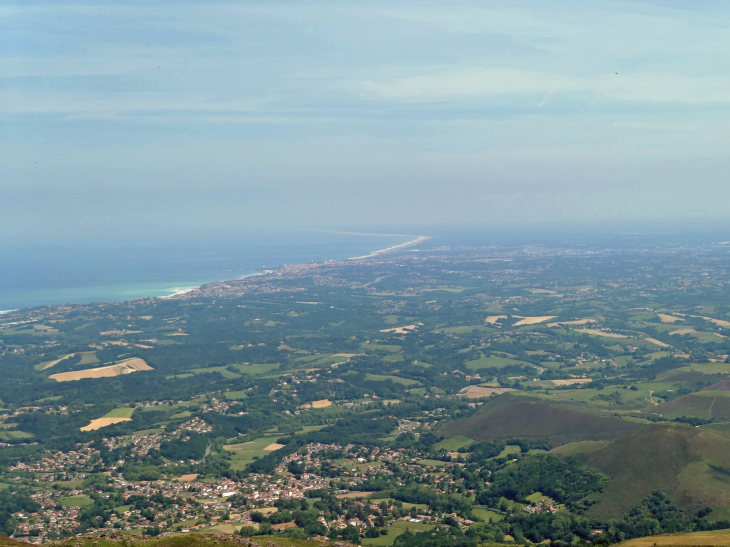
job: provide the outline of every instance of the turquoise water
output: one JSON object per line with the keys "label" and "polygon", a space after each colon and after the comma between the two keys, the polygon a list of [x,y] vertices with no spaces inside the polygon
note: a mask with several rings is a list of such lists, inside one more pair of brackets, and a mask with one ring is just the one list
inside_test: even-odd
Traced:
{"label": "turquoise water", "polygon": [[4,245],[0,250],[0,311],[56,304],[121,301],[148,296],[166,296],[211,282],[236,279],[261,273],[267,269],[289,264],[299,264],[332,259],[346,259],[364,255],[412,240],[413,236],[371,236],[323,233],[283,234],[225,240],[199,241],[192,243],[132,242],[110,245],[95,244],[58,246],[33,245],[17,246]]}

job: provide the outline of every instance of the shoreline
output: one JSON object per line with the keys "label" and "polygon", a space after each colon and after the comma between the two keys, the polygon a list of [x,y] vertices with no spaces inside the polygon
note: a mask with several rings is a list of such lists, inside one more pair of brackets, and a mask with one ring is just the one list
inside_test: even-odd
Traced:
{"label": "shoreline", "polygon": [[[218,283],[226,283],[249,278],[276,274],[283,269],[301,266],[311,266],[325,263],[333,259],[325,259],[313,263],[294,265],[286,265],[266,268],[262,271],[252,271],[232,280],[214,281],[204,282],[199,284],[168,287],[150,290],[146,295],[134,296],[123,295],[124,291],[116,297],[103,297],[91,300],[82,299],[77,301],[72,300],[60,303],[32,305],[13,309],[0,310],[0,317],[28,310],[97,303],[114,303],[129,302],[148,298],[164,300],[177,298],[199,290],[208,285]],[[430,236],[420,236],[410,241],[373,252],[366,255],[349,258],[344,258],[339,260],[358,260],[376,257],[410,247],[431,239]],[[372,235],[360,233],[348,233],[348,235]],[[395,236],[395,234],[387,234],[387,236]],[[371,234],[375,236],[384,234]]]}
{"label": "shoreline", "polygon": [[356,260],[376,257],[377,256],[409,247],[410,247],[431,239],[431,236],[418,236],[417,238],[411,241],[384,249],[379,250],[374,252],[367,255],[356,257],[351,258],[348,260]]}

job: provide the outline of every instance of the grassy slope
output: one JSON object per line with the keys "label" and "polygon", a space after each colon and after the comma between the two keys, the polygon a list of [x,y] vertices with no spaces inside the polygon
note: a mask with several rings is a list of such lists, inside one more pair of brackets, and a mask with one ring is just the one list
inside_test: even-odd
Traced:
{"label": "grassy slope", "polygon": [[671,418],[682,416],[689,416],[703,418],[730,419],[730,392],[726,391],[703,391],[683,396],[655,407],[654,411],[660,413],[664,416]]}
{"label": "grassy slope", "polygon": [[677,505],[688,510],[695,511],[705,506],[726,507],[730,504],[730,435],[708,429],[677,425],[657,424],[643,427],[627,435],[621,436],[605,446],[596,445],[597,450],[576,454],[584,463],[611,476],[612,480],[604,492],[596,497],[600,502],[588,509],[587,516],[606,518],[617,517],[629,508],[636,505],[653,490],[666,491]]}
{"label": "grassy slope", "polygon": [[471,417],[446,423],[439,429],[439,433],[447,437],[461,435],[478,440],[487,440],[520,437],[524,438],[547,437],[559,442],[610,438],[622,434],[627,433],[639,427],[637,424],[606,415],[582,412],[566,405],[553,404],[505,394],[484,405],[484,410]]}

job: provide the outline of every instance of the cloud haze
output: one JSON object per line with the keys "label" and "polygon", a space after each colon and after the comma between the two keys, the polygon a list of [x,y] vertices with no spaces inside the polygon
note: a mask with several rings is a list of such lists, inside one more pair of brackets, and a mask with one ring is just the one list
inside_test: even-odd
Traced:
{"label": "cloud haze", "polygon": [[728,143],[730,139],[730,8],[723,2],[563,2],[409,2],[108,2],[6,2],[0,9],[0,209],[3,236],[61,239],[164,233],[211,233],[274,226],[283,228],[471,222],[726,218],[730,197]]}

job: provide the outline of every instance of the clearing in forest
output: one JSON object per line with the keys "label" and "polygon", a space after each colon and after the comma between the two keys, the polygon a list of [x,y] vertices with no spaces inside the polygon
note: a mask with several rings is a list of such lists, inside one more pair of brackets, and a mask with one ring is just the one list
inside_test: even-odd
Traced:
{"label": "clearing in forest", "polygon": [[511,388],[495,388],[476,386],[470,386],[464,393],[463,395],[468,398],[475,398],[488,397],[494,394],[500,395],[506,392],[515,390]]}
{"label": "clearing in forest", "polygon": [[54,374],[48,377],[59,382],[78,380],[86,378],[94,378],[113,377],[138,371],[153,370],[143,359],[137,358],[132,358],[110,366],[102,367],[77,371]]}

